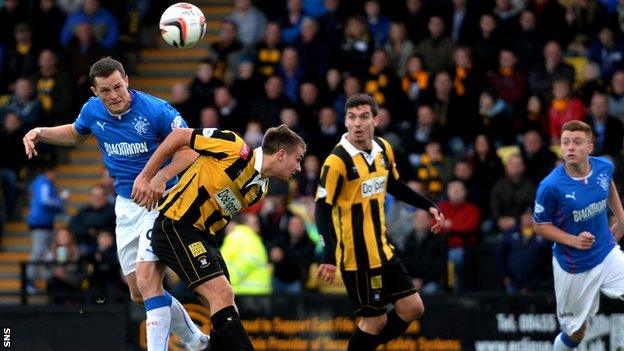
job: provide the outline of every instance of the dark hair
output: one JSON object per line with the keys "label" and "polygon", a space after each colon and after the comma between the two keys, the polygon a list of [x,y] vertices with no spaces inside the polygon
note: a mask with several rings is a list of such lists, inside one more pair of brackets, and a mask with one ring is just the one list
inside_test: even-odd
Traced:
{"label": "dark hair", "polygon": [[345,104],[345,111],[344,109],[345,115],[349,108],[351,108],[366,105],[370,106],[373,116],[377,116],[378,112],[378,106],[373,97],[367,94],[354,94],[353,96],[349,97]]}
{"label": "dark hair", "polygon": [[277,153],[280,149],[284,149],[288,152],[291,152],[298,146],[302,147],[305,151],[306,145],[305,141],[285,124],[281,124],[281,126],[269,128],[266,132],[263,139],[262,146],[263,153],[270,155]]}
{"label": "dark hair", "polygon": [[103,57],[91,66],[89,74],[89,77],[92,85],[95,86],[95,77],[101,77],[105,78],[108,77],[116,71],[119,71],[122,77],[125,77],[126,75],[123,65],[118,61],[110,57]]}

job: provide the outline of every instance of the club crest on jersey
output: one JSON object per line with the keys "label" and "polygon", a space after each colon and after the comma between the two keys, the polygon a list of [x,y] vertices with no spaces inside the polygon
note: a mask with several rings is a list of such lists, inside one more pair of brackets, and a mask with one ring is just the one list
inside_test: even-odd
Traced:
{"label": "club crest on jersey", "polygon": [[142,136],[147,132],[148,132],[148,128],[149,124],[147,119],[142,116],[138,116],[140,117],[136,117],[133,123],[136,133]]}
{"label": "club crest on jersey", "polygon": [[602,189],[606,191],[608,189],[609,185],[609,179],[607,175],[603,173],[601,173],[597,178],[597,182],[598,184]]}
{"label": "club crest on jersey", "polygon": [[245,143],[244,143],[240,151],[240,157],[245,160],[247,159],[250,153],[250,147]]}
{"label": "club crest on jersey", "polygon": [[179,115],[178,114],[173,120],[171,124],[171,129],[174,129],[182,127],[182,121],[183,121],[181,116]]}

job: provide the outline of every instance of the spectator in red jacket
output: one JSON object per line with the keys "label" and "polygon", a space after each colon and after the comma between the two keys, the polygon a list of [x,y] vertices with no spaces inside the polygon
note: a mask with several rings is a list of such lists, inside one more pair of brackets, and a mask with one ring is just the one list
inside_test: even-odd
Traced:
{"label": "spectator in red jacket", "polygon": [[553,96],[548,113],[549,126],[552,145],[559,145],[559,137],[563,124],[572,120],[585,120],[586,110],[580,99],[579,99],[570,95],[570,84],[568,80],[564,79],[559,79],[554,81],[552,90],[553,92]]}
{"label": "spectator in red jacket", "polygon": [[463,290],[467,284],[466,279],[467,272],[471,271],[467,265],[467,253],[472,252],[471,248],[476,244],[478,237],[481,215],[480,209],[474,204],[466,201],[467,192],[464,184],[459,180],[450,181],[447,187],[447,192],[448,200],[440,201],[439,206],[440,210],[445,214],[445,219],[443,229],[443,233],[447,234],[448,260],[454,263],[456,279],[454,286],[454,290]]}

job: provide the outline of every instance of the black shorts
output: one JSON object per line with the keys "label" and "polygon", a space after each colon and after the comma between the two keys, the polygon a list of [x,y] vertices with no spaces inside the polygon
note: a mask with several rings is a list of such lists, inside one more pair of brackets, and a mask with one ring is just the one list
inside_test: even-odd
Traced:
{"label": "black shorts", "polygon": [[354,271],[341,271],[343,281],[344,281],[351,307],[357,316],[366,317],[373,317],[382,315],[386,312],[386,308],[389,303],[393,303],[397,300],[415,293],[417,290],[413,284],[409,274],[399,259],[395,255],[389,262],[380,268]]}
{"label": "black shorts", "polygon": [[216,244],[214,236],[182,222],[172,220],[160,214],[154,224],[151,239],[151,245],[157,257],[177,274],[181,280],[185,282],[189,290],[193,291],[196,287],[209,280],[222,275],[229,279],[229,276],[226,265]]}

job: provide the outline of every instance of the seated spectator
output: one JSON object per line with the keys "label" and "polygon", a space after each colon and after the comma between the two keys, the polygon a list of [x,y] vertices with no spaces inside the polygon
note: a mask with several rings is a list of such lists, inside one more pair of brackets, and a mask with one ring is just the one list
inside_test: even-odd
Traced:
{"label": "seated spectator", "polygon": [[244,53],[243,47],[242,43],[238,40],[236,23],[226,20],[222,22],[222,24],[218,40],[210,45],[210,56],[214,61],[214,75],[217,79],[228,82],[234,81],[235,73],[235,69],[239,64]]}
{"label": "seated spectator", "polygon": [[73,94],[74,90],[69,78],[64,72],[59,70],[56,54],[51,49],[44,49],[39,55],[39,70],[35,77],[38,96],[44,111],[46,125],[57,125],[71,123],[75,118],[72,112],[73,102]]}
{"label": "seated spectator", "polygon": [[452,175],[452,160],[442,152],[442,145],[437,141],[433,140],[425,146],[425,151],[420,158],[410,160],[412,164],[415,168],[416,180],[423,183],[426,194],[433,199],[438,199],[444,190],[444,186],[450,179]]}
{"label": "seated spectator", "polygon": [[479,113],[481,121],[488,133],[490,135],[495,147],[514,144],[515,134],[513,128],[509,127],[513,125],[511,117],[508,112],[508,107],[505,101],[498,96],[494,90],[486,90],[481,93],[479,101]]}
{"label": "seated spectator", "polygon": [[540,52],[544,40],[541,34],[537,31],[536,24],[536,17],[534,12],[525,9],[521,12],[519,20],[520,28],[516,41],[514,43],[514,49],[517,54],[519,60],[519,64],[526,72],[530,72],[534,64],[540,61]]}
{"label": "seated spectator", "polygon": [[201,109],[199,119],[199,128],[211,128],[224,129],[220,123],[220,117],[218,112],[215,107],[211,106],[206,106]]}
{"label": "seated spectator", "polygon": [[300,125],[306,130],[308,135],[312,134],[318,131],[318,114],[323,102],[319,94],[319,89],[313,81],[304,81],[300,84],[299,95],[299,102],[296,106],[296,109],[300,117]]}
{"label": "seated spectator", "polygon": [[5,43],[9,45],[15,44],[14,43],[13,33],[15,28],[18,23],[25,22],[28,18],[28,4],[21,2],[18,0],[5,0],[0,6],[0,43]]}
{"label": "seated spectator", "polygon": [[114,230],[116,218],[114,208],[107,200],[106,191],[102,186],[96,185],[91,188],[89,200],[88,204],[81,208],[76,215],[72,217],[69,224],[69,228],[75,236],[80,249],[83,254],[92,254],[97,248],[97,236],[101,230]]}
{"label": "seated spectator", "polygon": [[279,76],[282,78],[284,94],[291,104],[297,104],[299,97],[299,87],[304,75],[304,70],[300,67],[298,53],[294,47],[286,47],[283,51],[280,65],[277,70]]}
{"label": "seated spectator", "polygon": [[406,71],[401,80],[401,87],[403,91],[407,96],[413,107],[417,108],[423,97],[427,95],[428,90],[430,86],[429,78],[429,73],[424,70],[424,64],[422,58],[416,55],[411,55],[406,62]]}
{"label": "seated spectator", "polygon": [[364,84],[364,92],[372,96],[380,107],[384,107],[397,114],[401,112],[402,94],[399,81],[393,70],[389,67],[388,55],[384,49],[375,49],[371,58],[371,65],[368,70]]}
{"label": "seated spectator", "polygon": [[527,80],[525,72],[517,67],[517,58],[514,52],[509,49],[502,49],[499,54],[499,66],[497,71],[490,71],[487,75],[488,81],[490,86],[503,100],[517,111],[526,97],[527,85]]}
{"label": "seated spectator", "polygon": [[[492,214],[490,210],[490,195],[492,187],[504,174],[504,168],[502,162],[498,156],[490,140],[486,134],[479,134],[474,140],[474,147],[469,152],[469,160],[474,171],[474,178],[478,180],[480,184],[486,185],[480,188],[483,190],[481,201],[477,202],[480,206],[484,218],[491,218]],[[485,227],[485,232],[490,231],[491,227]]]}
{"label": "seated spectator", "polygon": [[188,85],[182,82],[178,82],[171,86],[170,97],[168,101],[180,114],[185,120],[190,128],[195,128],[199,126],[198,117],[198,111],[195,109],[190,100],[190,93]]}
{"label": "seated spectator", "polygon": [[549,149],[549,145],[543,141],[543,134],[535,130],[529,130],[524,133],[522,145],[520,145],[521,155],[524,162],[526,171],[525,174],[528,180],[530,180],[534,185],[538,185],[552,170],[555,166],[558,159],[557,155]]}
{"label": "seated spectator", "polygon": [[300,65],[308,77],[324,77],[329,68],[331,52],[327,41],[320,37],[318,25],[317,21],[308,17],[302,20],[301,25],[301,33],[294,44],[299,56],[300,61]]}
{"label": "seated spectator", "polygon": [[473,283],[471,258],[476,244],[477,244],[480,226],[481,216],[479,208],[474,204],[467,201],[466,198],[467,194],[465,186],[461,181],[453,180],[447,186],[447,200],[439,202],[439,207],[445,216],[442,232],[447,236],[448,258],[454,265],[455,277],[454,291],[463,291],[472,287]]}
{"label": "seated spectator", "polygon": [[348,19],[344,28],[344,32],[338,50],[333,51],[334,57],[332,60],[337,66],[341,72],[347,72],[359,78],[365,77],[370,63],[370,57],[373,50],[374,46],[364,19],[360,16],[353,16]]}
{"label": "seated spectator", "polygon": [[344,107],[346,102],[348,98],[355,94],[362,92],[362,88],[361,81],[358,77],[350,74],[346,74],[343,79],[341,90],[336,97],[332,104],[337,114],[338,114],[340,123],[344,125]]}
{"label": "seated spectator", "polygon": [[503,278],[503,284],[507,293],[530,292],[544,290],[544,286],[549,284],[545,282],[553,281],[550,279],[551,259],[551,243],[535,233],[533,229],[533,221],[531,212],[525,212],[520,216],[520,221],[518,226],[504,232],[502,240],[498,249],[498,256],[499,265]]}
{"label": "seated spectator", "polygon": [[565,79],[558,79],[553,82],[553,98],[548,112],[549,128],[551,140],[551,145],[559,145],[559,138],[563,124],[572,120],[584,120],[586,115],[586,109],[578,98],[571,95],[569,81]]}
{"label": "seated spectator", "polygon": [[619,70],[621,71],[616,71],[612,77],[610,87],[608,91],[609,103],[609,112],[612,116],[616,117],[624,123],[624,70]]}
{"label": "seated spectator", "polygon": [[85,0],[82,5],[81,9],[69,15],[63,27],[61,34],[61,42],[64,47],[68,47],[71,40],[76,31],[76,27],[83,23],[88,23],[92,25],[95,30],[94,35],[97,43],[105,50],[110,50],[114,48],[119,38],[119,24],[117,20],[110,11],[101,6],[100,0]]}
{"label": "seated spectator", "polygon": [[303,162],[302,172],[296,174],[295,177],[297,181],[297,198],[307,198],[314,199],[319,181],[320,171],[320,162],[318,157],[314,154],[307,154]]}
{"label": "seated spectator", "polygon": [[238,28],[238,37],[245,48],[253,48],[260,40],[264,31],[267,21],[267,19],[265,15],[253,5],[251,0],[234,0],[234,12],[227,16],[226,19],[235,22]]}
{"label": "seated spectator", "polygon": [[230,275],[229,279],[236,295],[262,295],[271,293],[271,276],[266,249],[259,234],[260,226],[257,216],[253,214],[248,213],[234,216],[239,218],[231,224],[221,247],[221,253],[226,263]]}
{"label": "seated spectator", "polygon": [[15,83],[14,93],[7,104],[3,107],[3,111],[6,112],[11,111],[17,114],[23,125],[23,130],[28,130],[37,125],[44,122],[42,105],[38,98],[32,82],[29,78],[23,77],[18,79]]}
{"label": "seated spectator", "polygon": [[288,105],[289,103],[283,92],[283,82],[279,76],[275,75],[268,78],[264,85],[264,93],[257,96],[254,101],[251,107],[250,116],[260,122],[264,131],[265,130],[275,125],[279,124],[279,114],[282,108]]}
{"label": "seated spectator", "polygon": [[270,262],[272,262],[274,267],[273,276],[273,292],[277,293],[298,294],[302,292],[308,277],[309,267],[314,257],[315,246],[308,236],[304,220],[300,216],[293,215],[289,218],[286,232],[281,234],[271,245],[269,252]]}
{"label": "seated spectator", "polygon": [[624,124],[618,119],[609,115],[608,104],[608,99],[606,95],[599,92],[595,92],[591,100],[588,120],[589,124],[592,128],[594,135],[594,146],[593,155],[604,155],[608,156],[612,159],[621,158],[624,138]]}
{"label": "seated spectator", "polygon": [[66,13],[58,6],[54,0],[39,0],[37,5],[33,5],[32,21],[35,43],[36,46],[40,48],[48,48],[57,51],[61,48],[59,35],[66,20]]}
{"label": "seated spectator", "polygon": [[338,124],[338,117],[335,110],[330,107],[323,107],[319,112],[317,134],[312,139],[310,144],[312,145],[311,149],[315,150],[320,159],[325,159],[337,144],[342,136],[347,131],[343,124]]}
{"label": "seated spectator", "polygon": [[253,149],[262,145],[263,137],[264,133],[263,132],[262,126],[259,121],[252,120],[247,123],[243,136],[244,142],[248,145]]}
{"label": "seated spectator", "polygon": [[214,94],[215,107],[218,111],[220,124],[222,128],[235,131],[240,134],[244,131],[243,128],[246,125],[248,117],[248,112],[244,111],[237,101],[232,95],[228,87],[223,86],[215,89]]}
{"label": "seated spectator", "polygon": [[305,17],[303,11],[303,0],[287,0],[286,13],[278,22],[281,28],[281,37],[286,45],[294,45],[301,32],[301,23]]}
{"label": "seated spectator", "polygon": [[67,229],[61,229],[56,232],[48,253],[46,257],[46,261],[52,263],[51,268],[51,276],[47,281],[47,290],[53,302],[60,305],[73,304],[79,301],[77,294],[81,291],[81,284],[84,274],[80,262],[80,252],[73,233]]}
{"label": "seated spectator", "polygon": [[369,30],[376,48],[383,48],[388,40],[388,34],[391,23],[389,18],[382,14],[380,4],[378,0],[366,0],[364,3],[364,10]]}
{"label": "seated spectator", "polygon": [[263,81],[259,74],[255,73],[254,64],[251,60],[243,60],[237,70],[237,75],[231,87],[231,93],[246,116],[250,117],[250,110],[256,94],[262,87]]}
{"label": "seated spectator", "polygon": [[18,211],[16,199],[19,175],[20,171],[24,165],[26,160],[23,150],[22,138],[24,133],[21,127],[22,123],[16,113],[12,112],[8,112],[2,120],[2,124],[0,128],[0,151],[1,149],[4,157],[0,157],[0,188],[2,203],[1,207],[3,211],[0,215],[4,215],[4,219],[13,220],[20,218],[21,211]]}
{"label": "seated spectator", "polygon": [[422,105],[417,109],[416,122],[407,132],[406,138],[404,138],[408,152],[408,157],[417,157],[417,155],[424,153],[426,145],[432,141],[439,140],[441,139],[441,132],[439,123],[436,115],[433,109],[428,105]]}
{"label": "seated spectator", "polygon": [[97,42],[93,32],[93,26],[89,23],[80,23],[75,27],[73,36],[70,40],[67,47],[67,59],[71,64],[68,69],[73,83],[76,88],[76,97],[75,101],[79,103],[86,100],[92,96],[91,85],[89,77],[89,70],[91,65],[102,57],[106,55],[106,51]]}
{"label": "seated spectator", "polygon": [[[392,245],[401,252],[405,250],[404,246],[406,238],[413,229],[413,223],[415,216],[416,208],[401,201],[389,194],[386,194],[385,201],[385,215],[387,227],[387,232],[388,238]],[[414,180],[409,180],[406,183],[411,189],[419,193],[423,194],[423,184]],[[427,221],[430,222],[429,218]]]}
{"label": "seated spectator", "polygon": [[411,277],[415,287],[421,292],[426,294],[435,293],[443,291],[443,281],[446,272],[447,258],[447,252],[445,239],[431,232],[430,227],[431,219],[429,213],[423,210],[417,209],[412,217],[412,229],[405,238],[400,253],[400,257]]}
{"label": "seated spectator", "polygon": [[502,45],[501,31],[495,17],[492,13],[482,13],[479,19],[479,33],[476,42],[473,46],[474,58],[477,67],[480,71],[485,72],[495,69],[497,65],[497,54]]}
{"label": "seated spectator", "polygon": [[520,215],[533,205],[535,194],[535,185],[530,182],[524,175],[525,169],[525,165],[520,154],[516,153],[509,156],[505,166],[505,176],[494,184],[491,191],[490,206],[492,213],[492,217],[496,221],[497,227],[500,232],[511,230],[517,226]]}
{"label": "seated spectator", "polygon": [[117,255],[115,244],[115,239],[113,233],[107,230],[101,230],[97,236],[97,249],[90,254],[84,256],[84,260],[87,265],[89,273],[88,280],[88,289],[86,293],[88,298],[88,302],[97,303],[99,304],[117,296],[126,290],[124,283],[121,278],[122,276],[121,270]]}
{"label": "seated spectator", "polygon": [[284,47],[281,38],[281,34],[279,24],[275,22],[269,22],[266,26],[263,37],[256,48],[256,53],[255,60],[257,65],[257,69],[260,74],[265,77],[269,77],[277,72],[277,68],[281,60],[282,51]]}
{"label": "seated spectator", "polygon": [[101,170],[100,175],[99,185],[105,190],[108,203],[114,206],[116,201],[116,196],[117,196],[116,192],[114,188],[114,180],[109,174],[107,168],[103,166]]}

